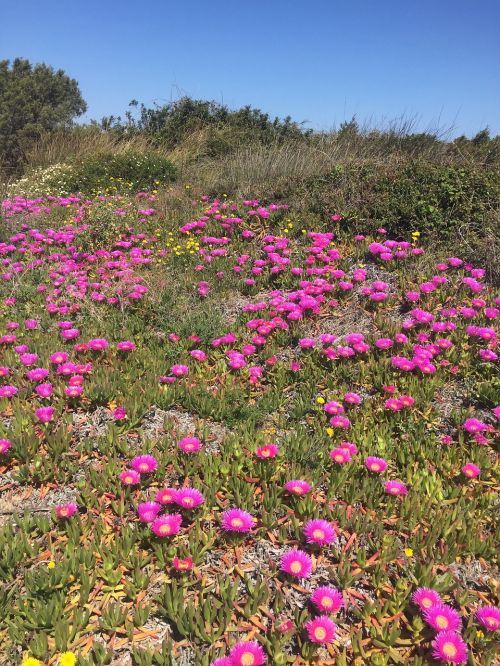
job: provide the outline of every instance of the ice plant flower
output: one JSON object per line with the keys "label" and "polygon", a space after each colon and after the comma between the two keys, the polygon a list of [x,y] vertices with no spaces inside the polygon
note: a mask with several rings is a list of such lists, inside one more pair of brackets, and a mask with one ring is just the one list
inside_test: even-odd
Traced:
{"label": "ice plant flower", "polygon": [[157,518],[152,522],[151,527],[154,534],[159,537],[166,537],[176,535],[180,530],[182,520],[182,516],[177,513],[175,514],[165,515]]}
{"label": "ice plant flower", "polygon": [[139,504],[137,508],[138,515],[141,522],[147,523],[151,523],[155,519],[162,508],[161,504],[154,502],[145,502]]}
{"label": "ice plant flower", "polygon": [[480,471],[481,471],[479,467],[472,463],[466,463],[461,469],[462,473],[467,477],[473,479],[480,475]]}
{"label": "ice plant flower", "polygon": [[312,572],[312,561],[310,556],[304,551],[297,549],[293,549],[285,552],[281,559],[281,570],[290,575],[297,578],[308,578]]}
{"label": "ice plant flower", "polygon": [[441,603],[424,610],[424,619],[432,628],[439,632],[442,631],[459,631],[461,624],[461,620],[459,615],[456,610],[449,606]]}
{"label": "ice plant flower", "polygon": [[327,615],[321,615],[306,623],[305,627],[307,631],[310,642],[321,644],[326,644],[332,642],[335,637],[336,631],[336,625]]}
{"label": "ice plant flower", "polygon": [[120,479],[124,485],[135,485],[139,484],[141,479],[140,474],[136,470],[132,469],[127,469],[120,473],[119,476]]}
{"label": "ice plant flower", "polygon": [[173,504],[175,501],[176,490],[172,488],[163,488],[157,492],[155,497],[155,501],[163,505]]}
{"label": "ice plant flower", "polygon": [[189,453],[190,454],[198,452],[201,448],[201,441],[196,437],[185,437],[178,441],[178,448],[185,453]]}
{"label": "ice plant flower", "polygon": [[336,533],[333,524],[325,520],[319,519],[314,519],[307,522],[304,526],[304,534],[308,543],[312,543],[320,545],[330,544],[336,540]]}
{"label": "ice plant flower", "polygon": [[190,557],[182,558],[182,559],[177,556],[173,558],[172,563],[173,567],[178,571],[187,571],[193,569],[193,559]]}
{"label": "ice plant flower", "polygon": [[253,528],[255,520],[251,514],[241,509],[233,508],[225,511],[222,515],[221,525],[223,530],[231,532],[239,532],[241,533],[248,532]]}
{"label": "ice plant flower", "polygon": [[350,461],[352,458],[349,448],[338,447],[329,452],[330,458],[336,463],[340,465],[344,464]]}
{"label": "ice plant flower", "polygon": [[480,622],[487,631],[496,631],[500,630],[500,608],[493,606],[485,606],[478,609],[475,615],[478,622]]}
{"label": "ice plant flower", "polygon": [[266,661],[266,657],[263,648],[255,639],[251,641],[241,641],[235,644],[231,650],[229,655],[233,666],[262,666]]}
{"label": "ice plant flower", "polygon": [[146,454],[134,457],[130,462],[130,466],[137,472],[146,474],[154,472],[157,468],[158,464],[156,459],[151,455]]}
{"label": "ice plant flower", "polygon": [[52,407],[40,407],[35,410],[35,414],[38,420],[43,423],[46,424],[52,421],[54,417],[55,409]]}
{"label": "ice plant flower", "polygon": [[453,631],[441,631],[436,636],[432,642],[433,652],[434,657],[442,661],[454,664],[466,664],[468,655],[467,645],[459,634]]}
{"label": "ice plant flower", "polygon": [[284,488],[290,493],[297,496],[301,496],[306,494],[310,492],[311,488],[310,484],[303,480],[291,480],[285,483]]}
{"label": "ice plant flower", "polygon": [[276,457],[278,453],[278,446],[275,444],[267,444],[256,449],[255,454],[259,459],[271,459]]}
{"label": "ice plant flower", "polygon": [[397,496],[402,496],[406,495],[408,491],[406,487],[402,482],[398,481],[387,481],[384,485],[385,492],[390,495]]}
{"label": "ice plant flower", "polygon": [[424,611],[433,607],[434,606],[442,604],[442,600],[440,595],[436,591],[429,588],[423,587],[419,587],[413,594],[411,598],[414,604],[418,605],[421,610]]}
{"label": "ice plant flower", "polygon": [[57,505],[53,508],[58,519],[67,519],[73,516],[77,511],[77,507],[76,503],[71,502],[63,505]]}
{"label": "ice plant flower", "polygon": [[194,509],[204,503],[205,499],[201,492],[194,488],[182,488],[177,490],[175,494],[174,501],[176,504],[185,509]]}
{"label": "ice plant flower", "polygon": [[4,454],[8,452],[12,445],[11,441],[7,439],[3,438],[1,439],[0,440],[0,454]]}
{"label": "ice plant flower", "polygon": [[382,458],[370,456],[365,459],[365,465],[368,470],[375,473],[379,473],[384,472],[388,465],[388,463]]}
{"label": "ice plant flower", "polygon": [[344,602],[342,594],[340,591],[332,587],[324,586],[315,589],[310,598],[313,605],[321,612],[334,613],[344,606]]}

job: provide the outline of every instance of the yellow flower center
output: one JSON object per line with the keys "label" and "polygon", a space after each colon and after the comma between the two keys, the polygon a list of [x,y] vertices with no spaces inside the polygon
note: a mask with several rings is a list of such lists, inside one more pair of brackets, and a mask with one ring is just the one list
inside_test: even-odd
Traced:
{"label": "yellow flower center", "polygon": [[372,471],[379,471],[380,467],[381,466],[377,463],[372,463],[371,468]]}
{"label": "yellow flower center", "polygon": [[160,526],[160,530],[159,530],[161,534],[165,534],[166,535],[170,534],[171,530],[171,526],[168,524],[164,524]]}
{"label": "yellow flower center", "polygon": [[302,570],[302,566],[300,562],[298,561],[294,561],[290,566],[291,571],[294,573],[298,573]]}
{"label": "yellow flower center", "polygon": [[255,659],[253,654],[249,652],[245,652],[241,657],[241,662],[242,666],[253,666],[255,662]]}
{"label": "yellow flower center", "polygon": [[440,615],[436,617],[436,622],[437,626],[441,629],[446,629],[448,626],[448,621],[446,617],[444,616],[440,616]]}
{"label": "yellow flower center", "polygon": [[321,602],[322,606],[327,608],[332,607],[333,603],[331,598],[327,596],[323,597],[322,596]]}
{"label": "yellow flower center", "polygon": [[427,598],[424,598],[422,601],[422,605],[424,608],[428,608],[432,607],[432,603],[431,599]]}
{"label": "yellow flower center", "polygon": [[313,537],[316,539],[324,539],[325,535],[324,531],[320,529],[315,529],[313,532]]}
{"label": "yellow flower center", "polygon": [[139,465],[139,469],[141,472],[145,472],[148,471],[149,467],[150,466],[146,463],[142,463]]}
{"label": "yellow flower center", "polygon": [[457,649],[455,645],[451,642],[445,642],[443,646],[443,654],[447,657],[455,657],[457,653]]}
{"label": "yellow flower center", "polygon": [[322,627],[316,627],[314,631],[315,638],[319,640],[324,640],[326,636],[326,630]]}
{"label": "yellow flower center", "polygon": [[239,518],[233,518],[231,521],[231,525],[234,527],[239,527],[243,526],[243,521]]}

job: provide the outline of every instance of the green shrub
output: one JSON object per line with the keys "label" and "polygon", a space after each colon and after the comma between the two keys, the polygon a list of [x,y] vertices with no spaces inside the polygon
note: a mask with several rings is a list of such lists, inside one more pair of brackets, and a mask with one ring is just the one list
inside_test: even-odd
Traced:
{"label": "green shrub", "polygon": [[89,195],[134,192],[153,189],[160,185],[174,180],[176,173],[174,165],[167,159],[154,153],[144,154],[130,151],[118,154],[101,153],[89,158],[85,158],[30,171],[21,179],[13,183],[9,188],[9,193],[13,195],[22,195],[30,197],[48,195],[62,196],[80,192]]}

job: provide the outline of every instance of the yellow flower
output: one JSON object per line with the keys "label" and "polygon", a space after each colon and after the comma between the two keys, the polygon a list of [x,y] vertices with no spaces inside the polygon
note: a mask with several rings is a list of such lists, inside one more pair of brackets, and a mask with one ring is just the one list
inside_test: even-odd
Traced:
{"label": "yellow flower", "polygon": [[56,565],[57,564],[53,561],[49,561],[47,564],[47,568],[50,569],[54,569]]}
{"label": "yellow flower", "polygon": [[23,661],[21,666],[42,666],[42,662],[41,661],[37,659],[32,657],[29,657]]}
{"label": "yellow flower", "polygon": [[334,429],[330,427],[327,427],[326,430],[326,432],[329,437],[333,437],[334,433]]}
{"label": "yellow flower", "polygon": [[317,398],[316,401],[319,404],[325,404],[325,399],[321,396]]}
{"label": "yellow flower", "polygon": [[479,638],[484,638],[484,634],[481,630],[477,630],[476,633],[476,637]]}
{"label": "yellow flower", "polygon": [[60,666],[75,666],[76,662],[76,656],[73,652],[69,651],[68,651],[61,654],[59,662]]}
{"label": "yellow flower", "polygon": [[409,548],[405,548],[404,551],[405,556],[410,557],[414,556],[413,555],[413,549]]}

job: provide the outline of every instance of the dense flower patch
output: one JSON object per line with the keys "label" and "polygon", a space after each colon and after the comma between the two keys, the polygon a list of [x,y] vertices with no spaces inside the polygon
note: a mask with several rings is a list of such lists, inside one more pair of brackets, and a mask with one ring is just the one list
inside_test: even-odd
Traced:
{"label": "dense flower patch", "polygon": [[484,280],[484,271],[455,257],[437,258],[413,240],[390,239],[381,227],[376,238],[351,236],[337,213],[319,231],[298,223],[285,205],[201,199],[192,202],[192,219],[181,220],[156,208],[157,196],[141,193],[135,197],[12,199],[2,202],[0,325],[0,640],[6,664],[105,664],[127,655],[133,664],[362,664],[493,663],[500,615],[494,593],[495,569],[496,435],[500,415],[496,329],[500,300]]}

